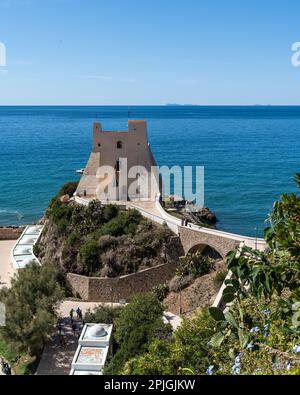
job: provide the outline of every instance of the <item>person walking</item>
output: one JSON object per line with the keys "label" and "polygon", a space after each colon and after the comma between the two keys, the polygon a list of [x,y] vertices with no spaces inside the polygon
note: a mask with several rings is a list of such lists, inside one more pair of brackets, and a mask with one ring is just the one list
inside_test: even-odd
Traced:
{"label": "person walking", "polygon": [[72,324],[73,322],[73,316],[74,312],[73,307],[70,311],[70,318]]}
{"label": "person walking", "polygon": [[59,336],[59,345],[61,349],[63,346],[63,336],[61,333]]}
{"label": "person walking", "polygon": [[79,316],[79,320],[82,321],[83,319],[83,315],[81,310],[80,309]]}
{"label": "person walking", "polygon": [[66,348],[67,344],[67,339],[65,335],[62,335],[62,347],[65,348]]}
{"label": "person walking", "polygon": [[72,325],[72,330],[75,337],[76,334],[76,329],[77,327],[75,322],[73,322]]}
{"label": "person walking", "polygon": [[80,317],[82,317],[82,313],[80,308],[78,307],[76,311],[77,315],[77,320],[80,320]]}
{"label": "person walking", "polygon": [[11,369],[8,363],[5,362],[5,374],[7,375],[11,375]]}
{"label": "person walking", "polygon": [[58,327],[58,333],[60,337],[62,330],[62,326],[60,318],[58,321],[57,329]]}

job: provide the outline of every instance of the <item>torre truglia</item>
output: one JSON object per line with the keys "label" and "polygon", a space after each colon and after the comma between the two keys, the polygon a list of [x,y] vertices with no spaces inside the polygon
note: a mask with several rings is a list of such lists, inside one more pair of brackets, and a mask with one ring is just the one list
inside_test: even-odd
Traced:
{"label": "torre truglia", "polygon": [[103,131],[100,123],[95,123],[93,129],[93,148],[89,159],[78,186],[76,193],[77,196],[91,199],[98,199],[104,201],[124,201],[133,200],[154,201],[157,195],[160,191],[160,185],[158,172],[155,160],[148,142],[147,123],[144,121],[132,121],[128,121],[128,131]]}

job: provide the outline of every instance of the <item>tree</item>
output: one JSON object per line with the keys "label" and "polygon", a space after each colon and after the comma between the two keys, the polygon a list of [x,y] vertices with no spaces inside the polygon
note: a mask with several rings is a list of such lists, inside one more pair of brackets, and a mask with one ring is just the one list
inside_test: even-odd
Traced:
{"label": "tree", "polygon": [[115,322],[115,330],[114,337],[117,347],[117,351],[114,356],[112,362],[106,367],[106,372],[115,374],[121,371],[125,363],[131,358],[141,353],[146,350],[147,346],[153,338],[158,337],[163,338],[168,337],[171,331],[170,326],[164,324],[162,319],[163,307],[156,297],[151,293],[147,294],[135,296],[129,304],[120,310],[119,314]]}
{"label": "tree", "polygon": [[127,362],[122,371],[123,374],[134,375],[161,375],[194,374],[201,374],[205,373],[211,357],[208,344],[214,332],[214,322],[209,313],[205,310],[193,318],[184,320],[181,325],[174,334],[172,339],[159,339],[155,338],[148,346],[146,352],[131,359]]}
{"label": "tree", "polygon": [[138,295],[133,298],[129,304],[120,311],[120,314],[116,322],[116,332],[115,337],[118,344],[123,344],[130,335],[132,331],[141,326],[151,324],[157,320],[161,321],[162,319],[163,309],[162,305],[158,300],[153,294],[149,293],[144,295]]}
{"label": "tree", "polygon": [[59,301],[63,299],[64,293],[58,281],[60,275],[57,267],[53,265],[46,265],[40,266],[36,264],[32,264],[18,273],[12,281],[11,289],[5,289],[0,292],[0,300],[6,305],[6,326],[1,329],[1,333],[5,340],[19,351],[23,352],[27,352],[31,355],[36,355],[40,352],[47,337],[52,331],[57,318],[55,309]]}

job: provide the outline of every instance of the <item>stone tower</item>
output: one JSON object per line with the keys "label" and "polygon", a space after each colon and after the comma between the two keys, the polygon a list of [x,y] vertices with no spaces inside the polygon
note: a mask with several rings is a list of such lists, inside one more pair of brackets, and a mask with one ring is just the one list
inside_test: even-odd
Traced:
{"label": "stone tower", "polygon": [[[147,123],[144,121],[132,121],[128,121],[128,131],[103,131],[100,123],[95,123],[93,129],[93,147],[90,157],[80,181],[76,192],[77,196],[104,201],[155,200],[156,195],[160,192],[159,183],[159,179],[156,168],[156,163],[152,153],[148,142]],[[116,190],[116,195],[112,195],[110,190],[113,186]]]}

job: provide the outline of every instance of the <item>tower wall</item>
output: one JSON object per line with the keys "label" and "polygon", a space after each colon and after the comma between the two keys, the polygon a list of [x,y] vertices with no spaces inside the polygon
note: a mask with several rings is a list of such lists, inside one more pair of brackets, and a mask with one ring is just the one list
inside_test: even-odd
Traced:
{"label": "tower wall", "polygon": [[[149,182],[148,189],[150,190],[149,195],[142,198],[146,199],[154,200],[157,192],[159,192],[159,188],[150,188],[151,179],[150,175],[152,166],[157,166],[148,142],[147,123],[144,121],[128,121],[128,131],[103,131],[102,127],[100,123],[95,123],[93,127],[93,149],[84,173],[80,181],[77,191],[79,195],[83,195],[91,196],[96,195],[96,188],[100,181],[96,179],[97,170],[101,166],[110,166],[118,170],[118,164],[122,158],[127,158],[127,168],[128,170],[134,166],[141,166],[145,167],[149,175]],[[128,186],[135,180],[127,177],[127,184]],[[145,178],[141,177],[140,182],[142,183]]]}

